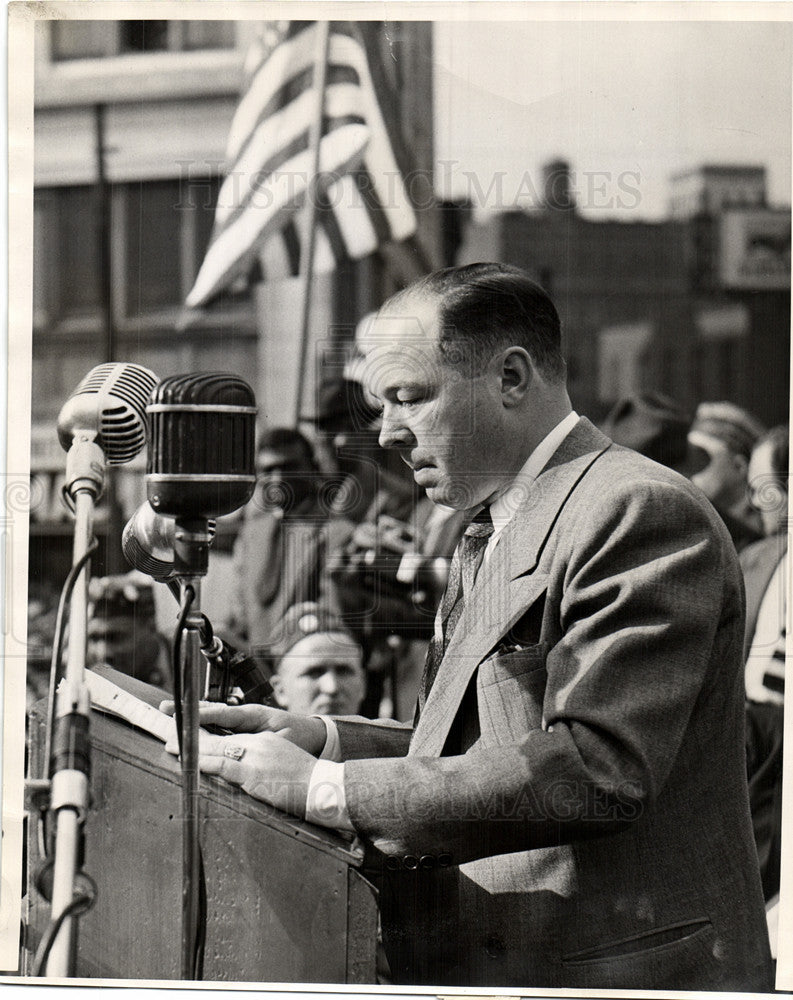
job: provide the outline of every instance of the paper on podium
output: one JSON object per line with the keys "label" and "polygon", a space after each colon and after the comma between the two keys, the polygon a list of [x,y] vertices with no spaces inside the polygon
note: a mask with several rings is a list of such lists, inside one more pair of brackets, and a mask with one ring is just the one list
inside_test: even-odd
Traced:
{"label": "paper on podium", "polygon": [[87,668],[85,672],[86,683],[89,691],[92,707],[121,718],[138,728],[151,734],[165,743],[174,735],[174,723],[172,718],[123,689],[107,678]]}

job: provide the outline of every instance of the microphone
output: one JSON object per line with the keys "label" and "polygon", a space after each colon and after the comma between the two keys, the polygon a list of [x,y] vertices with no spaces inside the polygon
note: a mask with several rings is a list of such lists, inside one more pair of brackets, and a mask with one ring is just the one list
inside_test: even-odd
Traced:
{"label": "microphone", "polygon": [[[144,501],[128,521],[122,533],[122,550],[125,557],[132,567],[152,577],[155,581],[167,584],[178,600],[179,591],[176,579],[179,574],[175,556],[176,523],[173,517],[156,513],[148,501]],[[207,527],[210,545],[216,531],[216,522],[210,518]]]}
{"label": "microphone", "polygon": [[257,410],[250,385],[236,375],[219,373],[172,376],[163,380],[154,390],[146,410],[150,420],[150,443],[146,478],[148,499],[154,511],[181,519],[209,519],[229,513],[249,502],[255,487],[255,421]]}
{"label": "microphone", "polygon": [[97,366],[87,374],[61,409],[58,421],[58,433],[61,446],[68,452],[77,433],[93,434],[108,464],[119,465],[131,461],[142,449],[146,442],[146,425],[145,406],[159,379],[148,369],[136,364],[111,363]]}
{"label": "microphone", "polygon": [[[125,525],[122,537],[123,553],[132,567],[167,585],[176,599],[181,599],[177,578],[180,574],[175,554],[176,526],[174,518],[156,513],[145,500]],[[203,622],[199,629],[202,651],[222,679],[207,692],[211,698],[213,687],[218,688],[218,700],[228,701],[228,678],[243,692],[245,702],[277,706],[272,687],[255,661],[235,649],[215,635],[207,617],[202,615]],[[215,520],[208,520],[210,544],[216,529]]]}

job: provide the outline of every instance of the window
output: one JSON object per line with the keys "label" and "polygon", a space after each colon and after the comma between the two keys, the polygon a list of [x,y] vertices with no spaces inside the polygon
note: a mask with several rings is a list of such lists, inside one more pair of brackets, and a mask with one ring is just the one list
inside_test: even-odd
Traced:
{"label": "window", "polygon": [[164,181],[126,185],[125,195],[126,235],[125,260],[126,293],[125,315],[129,316],[155,309],[176,305],[181,301],[181,250],[179,234],[180,214],[176,209],[178,198],[178,182]]}
{"label": "window", "polygon": [[120,20],[116,21],[66,20],[52,22],[51,49],[53,61],[108,57],[126,54],[158,52],[178,52],[234,48],[236,43],[236,22],[216,20],[194,21],[149,20]]}
{"label": "window", "polygon": [[[175,179],[113,185],[111,196],[111,252],[114,313],[121,324],[126,320],[135,322],[180,309],[200,267],[211,234],[220,183],[219,178],[201,178],[188,181]],[[99,199],[97,190],[90,186],[37,188],[34,197],[35,218],[34,233],[34,318],[37,329],[62,329],[71,322],[98,318],[101,310],[101,279]]]}
{"label": "window", "polygon": [[98,310],[100,299],[100,257],[97,194],[89,185],[62,188],[36,189],[34,195],[34,266],[33,293],[36,322],[46,324],[50,316],[66,320],[90,315]]}
{"label": "window", "polygon": [[84,58],[99,58],[117,54],[117,23],[110,21],[89,21],[66,20],[62,21],[53,21],[51,27],[51,51],[53,61],[57,61]]}
{"label": "window", "polygon": [[124,21],[119,23],[120,41],[120,52],[167,51],[169,47],[168,42],[168,21],[160,20],[142,20],[140,21]]}
{"label": "window", "polygon": [[170,22],[181,32],[181,50],[190,51],[202,49],[213,49],[234,48],[236,41],[236,22],[232,21],[190,21]]}

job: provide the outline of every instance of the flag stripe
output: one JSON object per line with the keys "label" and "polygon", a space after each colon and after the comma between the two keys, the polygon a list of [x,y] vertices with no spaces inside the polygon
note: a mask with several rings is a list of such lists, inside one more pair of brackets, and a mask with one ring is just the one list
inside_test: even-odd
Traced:
{"label": "flag stripe", "polygon": [[358,190],[362,197],[377,238],[378,243],[387,242],[393,237],[390,226],[390,221],[376,190],[371,174],[366,169],[360,169],[353,174]]}
{"label": "flag stripe", "polygon": [[291,219],[282,230],[283,240],[285,246],[290,267],[290,273],[294,275],[299,274],[301,245],[297,226],[294,219]]}
{"label": "flag stripe", "polygon": [[[238,186],[240,178],[255,177],[272,172],[278,166],[281,148],[288,145],[301,136],[307,141],[315,108],[314,95],[307,91],[293,105],[259,126],[243,154],[230,169],[227,176],[228,188],[233,189]],[[329,89],[326,98],[324,113],[329,124],[346,119],[365,120],[364,110],[361,105],[359,88],[352,88],[347,85],[340,85]],[[228,190],[229,197],[219,200],[219,210],[216,216],[216,226],[225,225],[227,216],[239,200]],[[361,151],[369,140],[368,126],[366,133],[359,136]],[[326,126],[325,131],[331,130]]]}
{"label": "flag stripe", "polygon": [[[236,170],[226,180],[222,186],[218,201],[215,226],[217,230],[234,223],[239,216],[245,212],[252,201],[256,199],[257,193],[264,189],[274,175],[282,171],[286,164],[308,148],[310,140],[308,131],[304,131],[278,150],[277,154],[254,171]],[[324,139],[338,129],[353,127],[359,127],[369,132],[362,119],[355,116],[348,116],[341,118],[327,118],[323,120]],[[362,133],[358,143],[362,146],[365,137]],[[247,182],[247,190],[241,190],[241,185]]]}
{"label": "flag stripe", "polygon": [[339,180],[332,188],[330,201],[335,219],[346,246],[347,254],[353,259],[359,259],[373,252],[377,247],[377,234],[359,192],[354,175],[350,174]]}
{"label": "flag stripe", "polygon": [[343,260],[348,257],[346,242],[335,211],[331,207],[327,206],[321,209],[319,216],[319,223],[328,240],[329,246],[335,260]]}
{"label": "flag stripe", "polygon": [[[259,112],[258,117],[233,159],[243,157],[247,147],[261,124],[292,105],[305,94],[313,94],[313,66],[309,66],[280,88]],[[351,66],[328,66],[326,85],[328,89],[332,87],[347,84],[358,93],[360,86],[360,79],[357,71]]]}
{"label": "flag stripe", "polygon": [[[303,79],[305,86],[310,88],[313,78],[314,61],[316,45],[316,24],[295,38],[288,40],[276,49],[255,74],[235,114],[227,144],[227,159],[234,160],[240,155],[248,138],[255,130],[266,108],[277,101],[277,94],[297,78]],[[333,31],[328,42],[328,69],[340,73],[342,68],[354,72],[360,82],[368,71],[364,49],[353,39]],[[331,74],[329,81],[334,82]]]}

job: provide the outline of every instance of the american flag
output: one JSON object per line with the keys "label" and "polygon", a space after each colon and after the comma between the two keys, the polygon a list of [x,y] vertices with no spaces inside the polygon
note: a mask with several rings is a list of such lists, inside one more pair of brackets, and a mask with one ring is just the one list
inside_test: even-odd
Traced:
{"label": "american flag", "polygon": [[[313,164],[309,138],[316,111],[316,94],[313,88],[318,22],[277,22],[266,25],[246,58],[246,86],[232,123],[226,151],[227,173],[219,193],[213,232],[196,281],[185,302],[190,309],[201,306],[258,265],[267,272],[297,273],[302,248],[296,217],[305,202]],[[415,234],[417,220],[396,161],[375,92],[365,51],[352,24],[333,22],[329,33],[319,170],[324,180],[314,260],[315,271],[331,270],[341,258],[361,259],[386,242],[399,242]]]}

